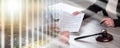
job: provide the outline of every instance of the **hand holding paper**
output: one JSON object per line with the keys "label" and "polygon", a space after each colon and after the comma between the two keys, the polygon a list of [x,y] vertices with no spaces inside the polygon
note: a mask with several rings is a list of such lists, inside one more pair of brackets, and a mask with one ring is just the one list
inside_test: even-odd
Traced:
{"label": "hand holding paper", "polygon": [[77,15],[83,12],[77,11],[76,11],[72,13],[75,17]]}
{"label": "hand holding paper", "polygon": [[[61,29],[61,31],[68,30],[66,31],[75,32],[79,32],[80,27],[84,16],[84,13],[77,12],[75,11],[80,11],[81,9],[77,7],[72,6],[68,4],[63,3],[59,3],[51,6],[48,7],[51,9],[53,13],[54,14],[52,14],[54,18],[59,18],[59,25]],[[75,12],[76,13],[74,13],[74,12]],[[79,15],[79,13],[80,13],[80,14]],[[75,17],[74,15],[75,14]]]}

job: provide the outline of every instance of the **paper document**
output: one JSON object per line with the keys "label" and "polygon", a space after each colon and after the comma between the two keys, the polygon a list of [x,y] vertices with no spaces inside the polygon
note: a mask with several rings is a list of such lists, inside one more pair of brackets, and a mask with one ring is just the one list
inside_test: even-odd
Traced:
{"label": "paper document", "polygon": [[79,8],[65,3],[57,3],[59,4],[55,4],[48,7],[53,9],[54,10],[58,10],[56,11],[61,10],[70,14],[71,14],[76,11],[80,11],[83,10]]}
{"label": "paper document", "polygon": [[64,17],[60,19],[60,26],[62,30],[67,30],[71,32],[79,32],[80,27],[83,20],[84,14],[84,13],[79,14],[75,16],[65,13],[64,14],[65,16]]}
{"label": "paper document", "polygon": [[57,4],[56,4],[49,6],[49,10],[50,10],[54,19],[57,18],[58,19],[59,17],[59,25],[62,31],[67,30],[71,32],[79,32],[80,27],[84,16],[84,13],[80,13],[80,14],[74,16],[74,15],[71,14],[76,11],[80,11],[81,9],[70,5],[65,3],[59,3]]}

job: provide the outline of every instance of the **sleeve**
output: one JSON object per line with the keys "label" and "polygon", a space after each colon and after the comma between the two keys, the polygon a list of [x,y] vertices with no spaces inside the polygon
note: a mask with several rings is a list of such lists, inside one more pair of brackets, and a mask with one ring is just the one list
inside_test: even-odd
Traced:
{"label": "sleeve", "polygon": [[120,17],[117,18],[119,19],[114,19],[115,28],[116,27],[120,27]]}
{"label": "sleeve", "polygon": [[[109,16],[108,15],[105,10],[104,7],[106,7],[107,1],[105,0],[100,0],[96,1],[93,5],[89,6],[86,10],[82,11],[85,13],[85,18],[84,19],[88,18],[89,17],[94,15],[100,11],[103,11],[103,13],[105,16]],[[103,4],[102,7],[98,5]],[[101,3],[100,4],[100,2],[101,2]]]}

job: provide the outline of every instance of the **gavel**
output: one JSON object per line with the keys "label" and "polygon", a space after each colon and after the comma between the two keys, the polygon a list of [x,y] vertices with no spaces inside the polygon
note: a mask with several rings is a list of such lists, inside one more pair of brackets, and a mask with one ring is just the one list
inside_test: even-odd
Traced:
{"label": "gavel", "polygon": [[[93,36],[99,35],[96,39],[96,41],[101,42],[109,42],[113,40],[113,36],[107,32],[107,29],[102,29],[100,33],[98,33],[90,35],[83,36],[75,38],[73,39],[76,40],[81,39]],[[101,25],[106,21],[102,21],[101,23],[100,21],[100,25]]]}
{"label": "gavel", "polygon": [[113,40],[113,36],[111,34],[107,33],[107,29],[103,29],[101,33],[97,33],[95,34],[89,35],[78,37],[73,40],[76,40],[81,39],[93,36],[99,35],[96,39],[96,41],[101,42],[109,42]]}

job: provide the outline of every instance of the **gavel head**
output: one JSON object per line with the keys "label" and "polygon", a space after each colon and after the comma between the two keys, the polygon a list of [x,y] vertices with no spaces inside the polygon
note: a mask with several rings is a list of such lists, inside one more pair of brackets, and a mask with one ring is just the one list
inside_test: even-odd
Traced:
{"label": "gavel head", "polygon": [[107,33],[108,34],[106,29],[103,29],[102,32],[101,36],[106,37],[107,37]]}
{"label": "gavel head", "polygon": [[105,29],[103,29],[101,35],[96,38],[97,41],[100,42],[109,42],[113,40],[113,36],[111,34],[107,33],[107,30]]}

